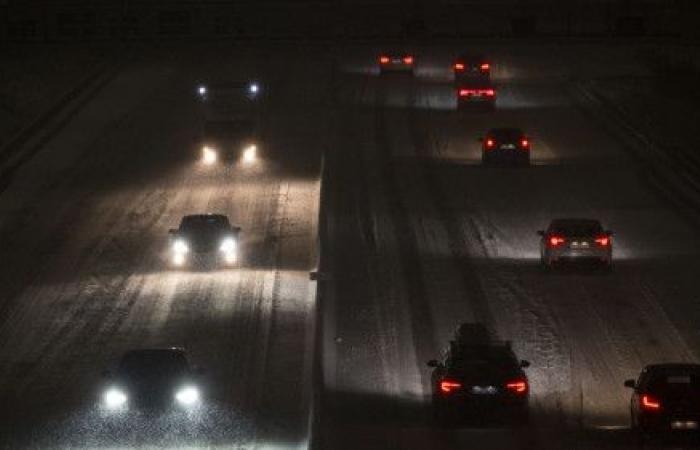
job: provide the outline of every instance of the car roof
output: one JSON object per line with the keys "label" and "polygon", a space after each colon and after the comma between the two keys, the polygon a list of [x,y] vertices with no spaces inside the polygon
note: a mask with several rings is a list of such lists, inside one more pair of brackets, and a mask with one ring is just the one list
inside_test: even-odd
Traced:
{"label": "car roof", "polygon": [[147,356],[156,354],[160,354],[185,355],[186,351],[180,347],[165,347],[163,348],[145,348],[135,349],[129,350],[124,353],[123,358],[129,356]]}
{"label": "car roof", "polygon": [[649,372],[661,371],[674,370],[679,370],[700,371],[700,364],[686,363],[665,363],[661,364],[655,364],[647,365],[644,369],[644,371]]}
{"label": "car roof", "polygon": [[525,133],[521,130],[522,129],[511,127],[503,127],[499,128],[493,128],[489,130],[487,134],[500,135],[521,135]]}
{"label": "car roof", "polygon": [[471,61],[476,61],[481,62],[485,60],[487,60],[486,59],[485,55],[478,53],[462,53],[456,58],[460,60]]}
{"label": "car roof", "polygon": [[564,227],[573,226],[600,226],[600,221],[596,219],[576,218],[560,218],[552,220],[550,226]]}
{"label": "car roof", "polygon": [[183,216],[182,220],[183,222],[188,221],[199,221],[197,220],[206,221],[228,221],[228,216],[221,214],[194,214],[188,215]]}

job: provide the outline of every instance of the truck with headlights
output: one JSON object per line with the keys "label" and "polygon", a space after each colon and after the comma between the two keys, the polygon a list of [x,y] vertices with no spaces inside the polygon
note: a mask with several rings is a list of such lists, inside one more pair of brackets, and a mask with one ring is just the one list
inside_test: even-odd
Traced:
{"label": "truck with headlights", "polygon": [[239,161],[245,164],[251,164],[256,162],[261,132],[262,101],[263,93],[261,84],[254,81],[203,84],[198,85],[196,91],[201,108],[202,117],[201,160],[204,165],[213,165],[226,160]]}
{"label": "truck with headlights", "polygon": [[169,230],[170,238],[168,253],[171,265],[177,267],[209,266],[213,264],[217,266],[233,266],[237,264],[239,259],[239,240],[240,228],[231,225],[227,216],[219,214],[196,214],[183,217],[178,228]]}

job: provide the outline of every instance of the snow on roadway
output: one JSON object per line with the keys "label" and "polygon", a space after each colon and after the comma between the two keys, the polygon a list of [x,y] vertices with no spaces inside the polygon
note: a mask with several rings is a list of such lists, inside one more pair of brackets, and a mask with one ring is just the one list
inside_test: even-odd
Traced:
{"label": "snow on roadway", "polygon": [[[128,66],[65,127],[19,174],[15,183],[0,195],[0,259],[6,263],[0,280],[3,290],[0,327],[0,402],[3,406],[3,436],[10,445],[52,445],[140,447],[144,445],[285,448],[306,446],[314,291],[308,277],[314,254],[321,138],[316,127],[323,123],[323,83],[308,77],[327,70],[322,60],[309,58],[299,65],[294,57],[262,58],[246,48],[166,49]],[[206,368],[207,391],[213,407],[195,437],[180,434],[176,424],[157,424],[114,436],[98,427],[91,408],[101,382],[99,373],[130,347],[185,345],[193,362]],[[279,94],[270,103],[266,138],[257,167],[202,168],[197,162],[198,116],[191,89],[198,78],[207,75],[260,78]],[[222,211],[243,229],[241,269],[194,272],[170,270],[164,256],[168,229],[176,226],[183,213]],[[293,55],[301,49],[258,49],[261,54]]]}
{"label": "snow on roadway", "polygon": [[[329,196],[334,232],[327,250],[333,259],[334,301],[338,339],[328,347],[337,363],[329,371],[334,388],[328,393],[327,448],[634,448],[626,432],[629,392],[621,386],[625,379],[636,376],[644,364],[665,361],[696,361],[693,331],[682,315],[697,316],[695,287],[700,245],[694,229],[646,181],[641,165],[582,111],[570,94],[571,79],[645,71],[636,55],[644,50],[586,45],[511,48],[495,45],[489,47],[499,91],[499,110],[493,114],[461,114],[450,103],[449,63],[458,49],[413,49],[419,65],[417,80],[377,79],[370,69],[377,49],[353,48],[339,58],[345,70],[337,100],[345,112],[340,116],[334,194]],[[451,432],[434,429],[430,421],[427,359],[439,354],[458,322],[483,321],[503,339],[512,340],[518,356],[529,360],[535,426],[524,430],[466,429]],[[538,237],[534,233],[555,216],[594,216],[615,231],[616,267],[612,275],[576,271],[547,275],[538,267]],[[491,126],[518,125],[533,135],[533,167],[525,169],[480,168],[478,138]]]}

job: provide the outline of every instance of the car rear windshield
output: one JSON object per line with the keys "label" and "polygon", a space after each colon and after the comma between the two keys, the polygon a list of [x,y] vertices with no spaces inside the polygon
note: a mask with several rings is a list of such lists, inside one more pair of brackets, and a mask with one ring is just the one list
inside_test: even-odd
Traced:
{"label": "car rear windshield", "polygon": [[647,388],[649,392],[662,396],[667,395],[692,393],[697,396],[700,392],[700,373],[691,373],[679,371],[677,372],[667,372],[654,376],[649,382]]}
{"label": "car rear windshield", "polygon": [[603,232],[602,226],[597,221],[590,221],[586,222],[565,222],[553,223],[550,229],[550,232],[558,234],[574,236],[590,236],[600,234]]}

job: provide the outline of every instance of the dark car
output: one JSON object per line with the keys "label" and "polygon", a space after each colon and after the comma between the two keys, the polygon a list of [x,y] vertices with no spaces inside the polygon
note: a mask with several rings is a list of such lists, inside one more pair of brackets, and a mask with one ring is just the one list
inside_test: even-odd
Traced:
{"label": "dark car", "polygon": [[198,86],[197,91],[202,107],[203,118],[201,159],[204,164],[211,165],[221,160],[232,159],[239,159],[243,162],[248,163],[255,161],[261,133],[261,116],[262,88],[258,82],[250,81],[235,81],[211,84],[202,84]]}
{"label": "dark car", "polygon": [[100,400],[100,408],[106,415],[122,415],[134,413],[164,413],[181,412],[186,413],[198,410],[202,404],[201,380],[200,371],[189,364],[184,350],[180,348],[157,348],[133,350],[126,352],[122,357],[115,372],[103,372],[106,382]]}
{"label": "dark car", "polygon": [[414,55],[410,52],[393,50],[394,51],[383,52],[378,58],[379,70],[380,74],[404,74],[411,75],[414,73],[415,61]]}
{"label": "dark car", "polygon": [[563,218],[552,221],[547,229],[538,231],[541,238],[540,244],[541,262],[545,267],[550,268],[561,263],[594,263],[606,268],[612,268],[613,241],[612,237],[613,233],[609,230],[605,230],[598,220],[581,218]]}
{"label": "dark car", "polygon": [[625,380],[625,386],[634,389],[630,402],[631,424],[632,428],[638,432],[640,438],[645,439],[657,435],[686,434],[690,431],[694,434],[700,431],[700,364],[675,363],[647,365],[642,371],[638,380]]}
{"label": "dark car", "polygon": [[470,54],[464,54],[456,58],[453,64],[452,68],[455,80],[476,79],[481,79],[490,80],[490,75],[491,65],[484,55]]}
{"label": "dark car", "polygon": [[530,161],[531,139],[521,130],[517,128],[495,128],[488,131],[484,137],[480,139],[482,144],[482,159],[483,163],[488,164],[498,162],[515,163],[528,165]]}
{"label": "dark car", "polygon": [[457,109],[478,109],[491,110],[495,109],[496,101],[496,90],[489,80],[471,80],[458,83],[456,88],[457,104]]}
{"label": "dark car", "polygon": [[188,215],[183,217],[178,228],[169,230],[171,236],[170,243],[171,263],[178,267],[209,262],[231,266],[238,262],[238,247],[240,228],[232,226],[225,215],[217,214],[198,214],[196,215]]}
{"label": "dark car", "polygon": [[528,416],[529,382],[522,368],[529,367],[529,362],[517,360],[509,342],[502,342],[485,339],[458,339],[452,341],[443,361],[431,360],[427,365],[434,368],[431,378],[434,417],[442,426],[465,421],[504,420],[517,424],[527,423]]}

